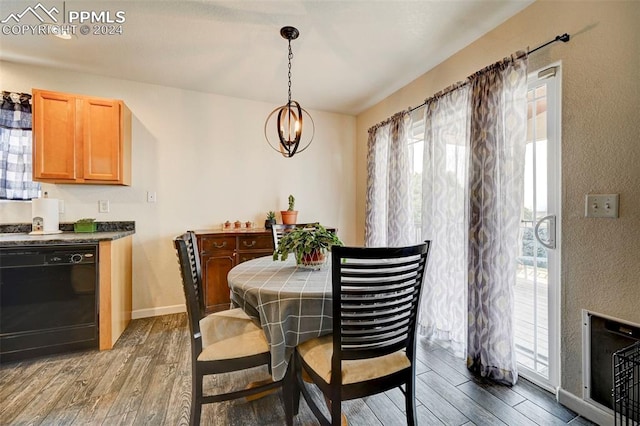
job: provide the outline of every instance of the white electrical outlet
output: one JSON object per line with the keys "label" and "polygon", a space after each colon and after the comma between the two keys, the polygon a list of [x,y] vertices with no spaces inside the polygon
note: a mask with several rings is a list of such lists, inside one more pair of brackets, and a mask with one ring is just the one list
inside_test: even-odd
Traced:
{"label": "white electrical outlet", "polygon": [[108,200],[99,200],[99,213],[107,213],[110,211],[110,207],[109,202]]}
{"label": "white electrical outlet", "polygon": [[64,200],[60,199],[58,201],[58,210],[59,214],[63,214],[65,211],[65,207]]}
{"label": "white electrical outlet", "polygon": [[155,203],[156,201],[156,192],[154,191],[147,191],[147,202],[150,203]]}
{"label": "white electrical outlet", "polygon": [[602,218],[618,218],[619,202],[619,194],[587,194],[585,200],[585,217]]}

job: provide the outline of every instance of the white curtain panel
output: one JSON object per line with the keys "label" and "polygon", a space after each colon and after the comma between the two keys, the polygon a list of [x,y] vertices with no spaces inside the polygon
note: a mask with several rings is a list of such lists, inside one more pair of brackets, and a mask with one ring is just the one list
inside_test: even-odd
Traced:
{"label": "white curtain panel", "polygon": [[422,212],[422,238],[432,242],[420,310],[419,333],[429,338],[448,342],[456,354],[461,357],[465,355],[467,331],[467,276],[468,186],[467,169],[469,142],[469,86],[467,85],[441,95],[437,95],[427,101],[424,111],[424,154],[422,192],[423,199]]}
{"label": "white curtain panel", "polygon": [[514,55],[475,74],[471,79],[469,186],[468,290],[469,302],[467,364],[471,370],[499,382],[515,384],[517,380],[517,368],[514,338],[514,287],[516,283],[517,247],[521,213],[525,156],[526,124],[527,61],[525,53]]}
{"label": "white curtain panel", "polygon": [[410,162],[408,142],[411,120],[408,110],[396,114],[387,121],[369,129],[367,164],[368,170],[365,224],[365,245],[369,247],[398,246],[413,244],[412,232]]}
{"label": "white curtain panel", "polygon": [[[464,82],[451,87],[427,100],[424,115],[424,157],[422,183],[422,239],[432,241],[419,318],[419,333],[441,342],[447,342],[459,356],[466,356],[469,369],[499,382],[514,384],[517,380],[516,355],[514,345],[513,313],[517,244],[522,201],[526,124],[526,54],[519,53],[475,73]],[[408,112],[401,112],[369,130],[365,242],[367,246],[403,245],[415,243],[412,237],[409,154],[408,150],[410,119]]]}

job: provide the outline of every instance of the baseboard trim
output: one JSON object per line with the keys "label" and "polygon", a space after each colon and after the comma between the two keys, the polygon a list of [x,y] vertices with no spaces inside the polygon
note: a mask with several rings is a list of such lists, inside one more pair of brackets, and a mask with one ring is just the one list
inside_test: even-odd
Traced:
{"label": "baseboard trim", "polygon": [[137,319],[158,316],[186,312],[186,305],[182,304],[178,305],[167,306],[155,308],[141,309],[132,311],[132,319]]}
{"label": "baseboard trim", "polygon": [[614,425],[614,415],[595,406],[561,388],[560,388],[557,395],[558,401],[565,406],[579,414],[581,416],[601,426],[610,426]]}

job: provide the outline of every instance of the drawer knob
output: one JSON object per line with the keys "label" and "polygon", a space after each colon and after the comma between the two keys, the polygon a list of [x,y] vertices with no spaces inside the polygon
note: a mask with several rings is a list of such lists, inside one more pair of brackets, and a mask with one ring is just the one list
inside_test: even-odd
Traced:
{"label": "drawer knob", "polygon": [[251,247],[255,246],[256,242],[255,240],[254,240],[249,243],[247,241],[243,241],[243,245],[246,247]]}
{"label": "drawer knob", "polygon": [[227,243],[225,240],[222,244],[219,244],[215,242],[213,242],[213,246],[216,248],[222,248],[226,247]]}

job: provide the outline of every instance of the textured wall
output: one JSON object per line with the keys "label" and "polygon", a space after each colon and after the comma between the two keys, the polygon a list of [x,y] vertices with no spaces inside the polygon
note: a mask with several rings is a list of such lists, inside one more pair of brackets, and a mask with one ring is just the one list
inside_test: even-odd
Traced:
{"label": "textured wall", "polygon": [[[363,241],[366,173],[365,169],[367,129],[378,122],[411,105],[416,105],[434,93],[515,51],[534,47],[566,31],[572,35],[570,43],[556,43],[530,56],[530,71],[558,61],[562,63],[562,214],[561,387],[578,397],[582,397],[582,374],[581,309],[587,309],[640,324],[640,78],[640,29],[640,1],[612,1],[576,2],[538,1],[424,75],[357,117],[357,220],[358,240]],[[587,193],[619,193],[621,206],[618,220],[584,218],[584,198]]]}
{"label": "textured wall", "polygon": [[[286,210],[288,193],[294,194],[301,222],[319,221],[337,227],[344,242],[353,243],[355,187],[353,165],[355,161],[355,117],[312,111],[316,126],[316,135],[310,149],[287,160],[267,146],[263,134],[264,121],[274,106],[266,103],[51,69],[0,62],[3,90],[28,92],[36,88],[123,99],[132,112],[132,184],[129,188],[100,185],[42,185],[51,197],[65,200],[65,212],[60,221],[72,221],[84,217],[94,217],[100,220],[135,220],[136,234],[133,239],[133,315],[148,316],[184,305],[184,301],[172,238],[188,229],[207,229],[218,226],[226,220],[253,221],[263,226],[267,210]],[[31,222],[31,202],[2,202],[0,206],[0,223]],[[110,200],[110,213],[98,213],[98,200]],[[157,203],[146,203],[146,191],[157,191]]]}

